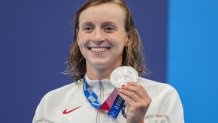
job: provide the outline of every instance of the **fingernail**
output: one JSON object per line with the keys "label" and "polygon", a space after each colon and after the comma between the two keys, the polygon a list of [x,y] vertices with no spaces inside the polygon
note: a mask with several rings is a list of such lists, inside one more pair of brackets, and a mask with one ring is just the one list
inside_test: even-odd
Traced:
{"label": "fingernail", "polygon": [[121,89],[122,88],[123,88],[127,85],[122,85]]}

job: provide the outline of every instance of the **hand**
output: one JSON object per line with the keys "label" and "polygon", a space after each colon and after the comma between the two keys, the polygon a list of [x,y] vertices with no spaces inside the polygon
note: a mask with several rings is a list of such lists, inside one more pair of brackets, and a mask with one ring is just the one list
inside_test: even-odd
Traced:
{"label": "hand", "polygon": [[151,98],[150,97],[147,93],[145,89],[140,85],[134,82],[128,82],[127,85],[122,86],[121,90],[120,88],[119,90],[119,94],[127,103],[127,123],[144,123],[144,118],[149,106],[151,102]]}

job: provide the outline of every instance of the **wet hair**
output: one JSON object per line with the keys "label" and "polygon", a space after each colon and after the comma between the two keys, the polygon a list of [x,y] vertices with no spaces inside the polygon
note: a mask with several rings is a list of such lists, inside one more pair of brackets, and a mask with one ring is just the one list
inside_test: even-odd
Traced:
{"label": "wet hair", "polygon": [[134,68],[138,73],[143,75],[147,74],[147,69],[144,63],[143,47],[141,41],[140,37],[133,21],[133,19],[130,10],[129,11],[127,4],[123,1],[125,0],[87,0],[75,14],[75,15],[73,19],[73,32],[74,34],[73,43],[70,50],[69,57],[67,62],[68,66],[65,72],[77,81],[78,80],[84,77],[84,76],[86,72],[86,60],[83,56],[79,48],[77,40],[77,32],[79,29],[79,18],[81,13],[88,8],[91,7],[107,3],[113,3],[118,5],[124,10],[125,14],[125,30],[129,36],[129,40],[128,45],[124,47],[123,51],[122,62],[122,66],[130,66]]}

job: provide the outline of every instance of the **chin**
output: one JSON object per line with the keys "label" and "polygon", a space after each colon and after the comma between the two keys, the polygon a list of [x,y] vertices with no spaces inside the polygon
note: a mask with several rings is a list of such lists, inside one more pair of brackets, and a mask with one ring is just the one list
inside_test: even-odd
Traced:
{"label": "chin", "polygon": [[97,70],[103,71],[111,68],[109,64],[107,63],[98,63],[100,62],[93,64],[93,68]]}
{"label": "chin", "polygon": [[100,69],[106,69],[107,67],[105,63],[99,63],[92,65],[95,67],[93,68]]}

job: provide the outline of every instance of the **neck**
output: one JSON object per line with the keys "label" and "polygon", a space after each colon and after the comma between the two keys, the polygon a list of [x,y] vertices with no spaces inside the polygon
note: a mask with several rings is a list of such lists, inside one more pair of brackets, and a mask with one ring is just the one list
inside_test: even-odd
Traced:
{"label": "neck", "polygon": [[97,80],[110,79],[110,76],[113,70],[120,66],[121,65],[117,65],[113,67],[102,69],[96,69],[92,67],[89,67],[87,64],[87,75],[90,80]]}
{"label": "neck", "polygon": [[91,69],[87,69],[87,75],[90,80],[97,80],[110,79],[110,75],[112,71],[110,70],[101,70]]}

